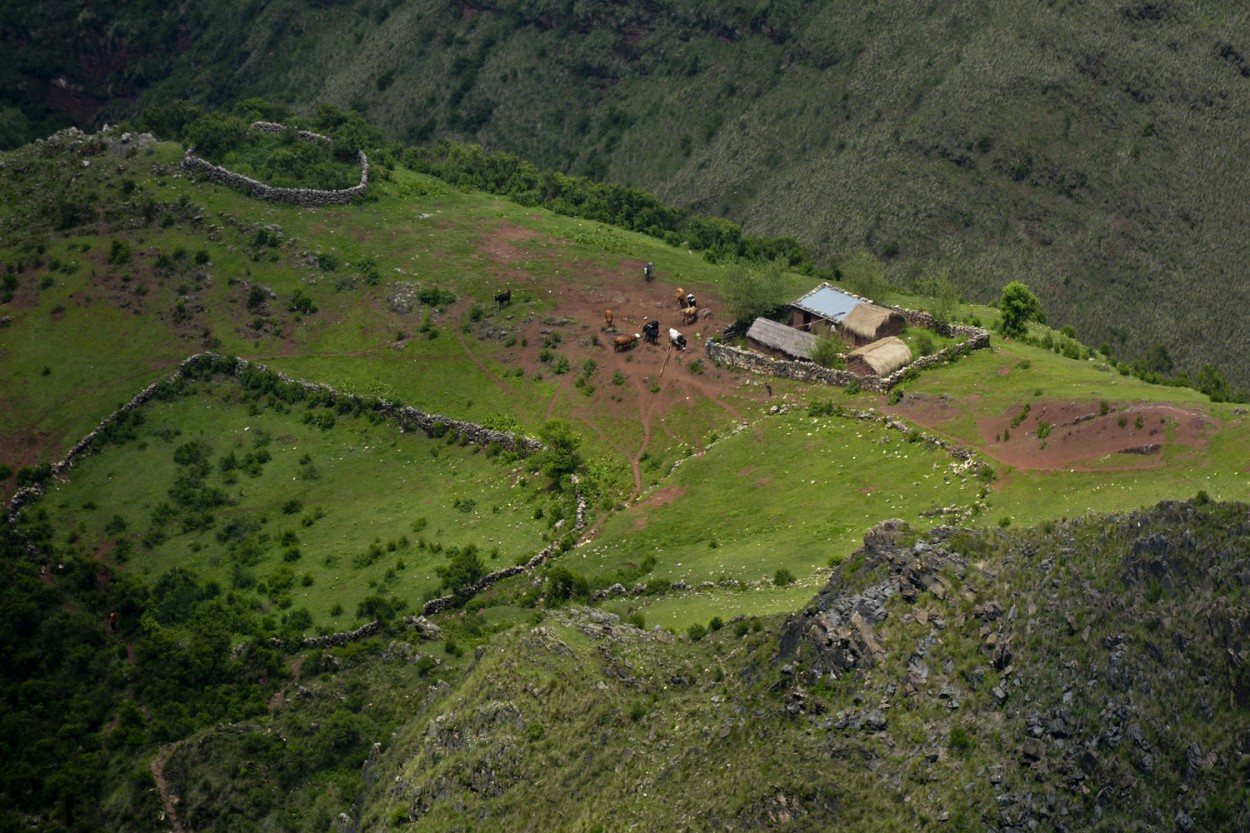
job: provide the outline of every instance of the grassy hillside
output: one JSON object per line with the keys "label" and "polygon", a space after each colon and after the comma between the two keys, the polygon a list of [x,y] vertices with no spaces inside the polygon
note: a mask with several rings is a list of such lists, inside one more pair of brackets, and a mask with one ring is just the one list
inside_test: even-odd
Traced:
{"label": "grassy hillside", "polygon": [[[498,583],[417,628],[401,618],[466,571],[506,566],[567,535],[571,499],[541,454],[529,458],[400,430],[381,411],[345,397],[291,396],[250,379],[189,375],[113,426],[93,453],[53,481],[2,530],[0,826],[141,831],[173,813],[185,829],[324,829],[345,812],[372,828],[529,825],[588,830],[614,814],[642,827],[844,824],[865,829],[936,825],[941,812],[991,825],[994,811],[1124,815],[1134,803],[1218,825],[1246,814],[1231,740],[1208,725],[1239,726],[1240,672],[1185,674],[1175,696],[1209,704],[1171,739],[1143,733],[1152,766],[1194,755],[1188,800],[1128,784],[1125,769],[1144,760],[1093,731],[1092,708],[1128,684],[1142,695],[1114,719],[1156,726],[1169,702],[1146,655],[1212,669],[1241,644],[1196,634],[1176,656],[1146,631],[1196,628],[1200,609],[1241,632],[1235,553],[1244,505],[1210,508],[1208,502],[1247,499],[1245,409],[1132,377],[1034,323],[1032,343],[994,338],[990,348],[911,378],[887,397],[754,376],[712,363],[701,345],[732,321],[723,302],[742,270],[638,234],[449,186],[387,160],[375,165],[371,198],[353,205],[309,210],[261,202],[181,173],[178,147],[110,134],[31,145],[0,159],[0,259],[7,271],[0,311],[0,455],[7,497],[142,388],[204,349],[245,356],[309,382],[546,438],[564,436],[590,510],[584,540],[541,568]],[[907,561],[854,551],[882,518],[902,518],[914,529],[894,541],[908,554],[932,528],[959,523],[972,531],[933,531],[944,595],[891,598],[880,670],[829,678],[827,659],[797,646],[809,629],[792,611],[831,609],[822,588],[831,570],[856,592]],[[1066,743],[1041,775],[1059,803],[1025,795],[1039,748],[1015,746],[1037,711],[1062,708],[1051,646],[1092,668],[1121,618],[1135,676],[1081,679],[1070,732],[1098,749],[1092,771]],[[998,632],[1016,651],[1012,673],[984,656],[976,605],[1020,603]],[[613,349],[650,317],[685,330],[691,350],[643,344]],[[303,636],[351,629],[375,618],[381,633],[343,646],[307,648]],[[1072,521],[1091,512],[1125,512],[1179,495],[1199,505],[1127,519]],[[891,707],[885,730],[862,731],[871,704],[911,683],[917,694]],[[1118,786],[1112,797],[1073,792],[1074,766]],[[692,290],[711,316],[682,325],[673,294]],[[907,677],[920,644],[931,676],[928,690]],[[783,289],[797,296],[814,279],[782,274]],[[994,310],[961,306],[956,315],[991,322]],[[1010,683],[1006,709],[992,692]]]}
{"label": "grassy hillside", "polygon": [[[373,785],[359,818],[363,829],[457,830],[480,823],[497,830],[687,829],[900,830],[1028,826],[1046,830],[1170,825],[1180,817],[1203,829],[1235,829],[1246,821],[1244,670],[1224,657],[1226,640],[1241,645],[1245,608],[1233,574],[1240,569],[1225,543],[1244,534],[1245,505],[1213,509],[1172,503],[1138,515],[1055,526],[1029,534],[958,534],[918,540],[907,528],[879,529],[800,615],[791,616],[780,634],[744,618],[696,639],[671,641],[594,610],[562,613],[496,640],[461,683],[429,694],[420,712],[366,770]],[[1166,544],[1183,529],[1191,535],[1184,548]]]}
{"label": "grassy hillside", "polygon": [[1240,345],[1245,339],[1246,208],[1240,198],[1246,139],[1238,129],[1250,106],[1250,45],[1245,8],[1229,2],[991,4],[772,4],[756,8],[726,4],[573,7],[556,3],[437,4],[428,2],[242,3],[195,0],[172,12],[119,1],[79,14],[13,4],[3,12],[7,89],[33,125],[22,137],[37,136],[57,107],[88,123],[129,113],[180,97],[211,105],[255,94],[301,107],[314,100],[358,108],[402,142],[426,142],[445,137],[481,142],[549,166],[647,188],[670,202],[737,219],[753,232],[792,235],[839,262],[869,252],[903,286],[926,274],[946,273],[968,297],[986,303],[1012,278],[1036,288],[1053,320],[1074,326],[1083,341],[1137,360],[1164,344],[1175,369],[1192,373],[1212,361],[1244,389],[1250,378]]}

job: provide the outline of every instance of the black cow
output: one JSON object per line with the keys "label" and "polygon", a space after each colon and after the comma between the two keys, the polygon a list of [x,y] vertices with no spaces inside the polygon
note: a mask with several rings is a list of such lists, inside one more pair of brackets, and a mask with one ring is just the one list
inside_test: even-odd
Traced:
{"label": "black cow", "polygon": [[643,325],[642,330],[645,341],[652,344],[658,344],[659,324],[658,320],[648,320]]}
{"label": "black cow", "polygon": [[506,305],[510,305],[511,299],[511,291],[510,288],[494,295],[494,299],[500,308],[502,308]]}

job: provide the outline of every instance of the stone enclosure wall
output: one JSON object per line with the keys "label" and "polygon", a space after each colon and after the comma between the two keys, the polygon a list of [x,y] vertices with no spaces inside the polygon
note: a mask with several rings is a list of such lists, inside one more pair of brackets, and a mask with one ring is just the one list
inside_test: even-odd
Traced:
{"label": "stone enclosure wall", "polygon": [[989,347],[990,333],[982,328],[937,322],[930,313],[891,306],[885,308],[901,313],[909,325],[933,330],[943,336],[968,339],[964,342],[948,347],[934,354],[917,359],[894,373],[884,377],[860,376],[846,370],[825,368],[812,362],[771,358],[727,344],[708,341],[705,347],[709,359],[754,373],[805,382],[817,382],[843,387],[854,381],[863,389],[883,394],[900,383],[909,372],[922,370],[948,363],[977,349]]}
{"label": "stone enclosure wall", "polygon": [[[250,365],[272,374],[281,381],[313,391],[333,393],[337,397],[353,400],[375,409],[391,418],[404,430],[420,429],[432,434],[457,432],[470,443],[485,446],[496,444],[508,450],[526,453],[543,450],[543,444],[536,439],[513,433],[498,431],[473,423],[433,414],[387,401],[340,392],[327,385],[294,379],[282,373],[242,359],[233,359],[233,374],[237,379]],[[162,386],[174,382],[207,366],[220,366],[225,358],[215,353],[199,353],[184,359],[173,374],[164,380],[152,383],[137,393],[126,403],[103,419],[95,428],[76,443],[61,460],[51,465],[51,478],[64,478],[70,469],[88,455],[97,451],[100,435],[124,414],[146,404]],[[7,509],[8,522],[13,525],[21,508],[42,495],[45,489],[41,483],[17,490],[10,500]]]}
{"label": "stone enclosure wall", "polygon": [[[273,375],[284,383],[298,385],[310,391],[329,392],[339,397],[357,401],[388,416],[404,430],[418,429],[433,434],[455,432],[471,443],[484,446],[495,444],[512,451],[527,452],[541,451],[544,447],[538,440],[518,434],[494,430],[477,424],[434,414],[383,400],[343,393],[327,385],[293,379],[280,372],[237,358],[232,363],[232,375],[238,379],[248,367],[255,367]],[[103,420],[69,450],[65,457],[51,466],[51,477],[61,479],[81,460],[99,449],[100,435],[124,414],[146,404],[165,385],[190,376],[205,367],[220,367],[227,359],[215,353],[199,353],[184,359],[171,376],[147,386]],[[471,596],[509,577],[531,572],[561,551],[561,544],[554,541],[521,565],[514,565],[489,573],[468,589],[467,595]],[[373,636],[381,632],[383,624],[375,620],[351,631],[307,638],[300,644],[303,648],[339,646]],[[457,596],[449,595],[430,600],[423,605],[421,615],[407,617],[404,621],[428,639],[437,636],[438,628],[423,617],[454,608]],[[45,487],[42,482],[17,491],[7,505],[7,522],[15,528],[20,510],[43,495]],[[574,480],[576,499],[576,516],[572,531],[575,536],[585,528],[588,507]]]}
{"label": "stone enclosure wall", "polygon": [[[350,188],[337,190],[324,190],[300,188],[282,188],[274,187],[210,163],[195,153],[195,147],[187,148],[181,166],[190,173],[201,174],[211,182],[245,191],[257,198],[277,202],[288,203],[310,208],[348,204],[365,193],[368,188],[369,166],[366,154],[362,151],[357,152],[361,170],[361,178],[359,184]],[[266,122],[256,122],[251,125],[251,129],[277,134],[286,128],[282,125]],[[308,131],[299,131],[298,135],[303,141],[319,143],[331,143],[330,138]]]}

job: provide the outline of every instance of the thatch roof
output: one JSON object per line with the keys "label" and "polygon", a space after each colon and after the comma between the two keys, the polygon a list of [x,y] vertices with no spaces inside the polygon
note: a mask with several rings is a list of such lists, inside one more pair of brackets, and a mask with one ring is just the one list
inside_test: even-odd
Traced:
{"label": "thatch roof", "polygon": [[886,376],[910,363],[912,359],[910,350],[904,342],[896,337],[890,336],[855,350],[848,354],[848,360],[852,362],[857,359],[868,365],[878,376]]}
{"label": "thatch roof", "polygon": [[796,358],[810,360],[817,340],[816,336],[765,318],[756,318],[747,333],[747,338],[769,348],[779,351]]}
{"label": "thatch roof", "polygon": [[842,321],[841,326],[842,332],[852,336],[859,340],[869,341],[877,338],[882,326],[889,322],[891,318],[902,318],[901,314],[872,304],[862,303],[853,308]]}

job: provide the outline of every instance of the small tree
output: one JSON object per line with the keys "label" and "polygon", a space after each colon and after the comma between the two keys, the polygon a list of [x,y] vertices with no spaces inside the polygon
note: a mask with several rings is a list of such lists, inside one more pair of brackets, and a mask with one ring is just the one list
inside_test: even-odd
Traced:
{"label": "small tree", "polygon": [[478,548],[473,544],[469,544],[453,553],[447,564],[436,568],[435,571],[441,580],[443,589],[455,595],[460,602],[467,600],[472,593],[472,587],[486,574],[486,570],[478,554]]}
{"label": "small tree", "polygon": [[828,334],[818,336],[812,351],[812,360],[823,367],[830,368],[840,364],[840,354],[842,350],[842,345],[839,341]]}
{"label": "small tree", "polygon": [[545,424],[538,434],[546,447],[537,457],[537,461],[543,474],[550,478],[555,484],[559,484],[563,478],[576,472],[582,466],[582,460],[577,450],[581,439],[574,433],[570,424],[563,420],[552,420]]}
{"label": "small tree", "polygon": [[1005,337],[1018,338],[1023,337],[1027,332],[1028,321],[1046,322],[1038,299],[1023,282],[1013,281],[1004,287],[1000,300],[1001,323],[1000,331]]}
{"label": "small tree", "polygon": [[722,288],[722,294],[728,312],[739,322],[748,322],[784,303],[787,298],[787,284],[783,265],[778,261],[774,261],[761,268],[750,268],[738,263],[727,271]]}
{"label": "small tree", "polygon": [[1230,400],[1232,396],[1227,382],[1221,373],[1213,364],[1207,363],[1202,366],[1197,375],[1195,383],[1197,390],[1209,396],[1212,402],[1225,402]]}
{"label": "small tree", "polygon": [[949,324],[953,320],[961,300],[958,292],[947,273],[944,272],[936,276],[927,276],[916,281],[915,286],[916,291],[932,299],[930,310],[936,321],[940,324]]}
{"label": "small tree", "polygon": [[208,159],[219,160],[226,154],[240,145],[246,137],[248,127],[241,119],[227,114],[214,112],[203,115],[187,126],[184,133],[187,143],[195,147],[198,154]]}

